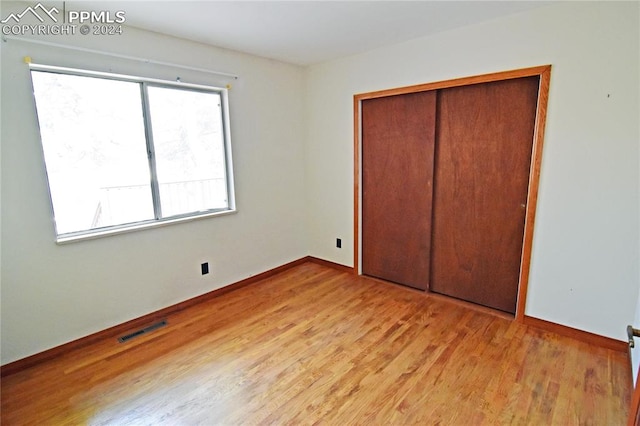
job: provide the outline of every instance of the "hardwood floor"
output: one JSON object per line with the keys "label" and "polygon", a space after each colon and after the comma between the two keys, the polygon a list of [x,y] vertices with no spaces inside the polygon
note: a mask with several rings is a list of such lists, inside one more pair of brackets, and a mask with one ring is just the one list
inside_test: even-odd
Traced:
{"label": "hardwood floor", "polygon": [[570,425],[576,424],[624,425],[631,393],[628,360],[624,353],[596,347],[399,286],[357,276],[312,263],[305,263],[281,274],[172,315],[167,326],[124,343],[109,339],[2,379],[2,425],[115,424],[119,425],[266,424],[394,424],[439,424],[446,425],[493,424]]}

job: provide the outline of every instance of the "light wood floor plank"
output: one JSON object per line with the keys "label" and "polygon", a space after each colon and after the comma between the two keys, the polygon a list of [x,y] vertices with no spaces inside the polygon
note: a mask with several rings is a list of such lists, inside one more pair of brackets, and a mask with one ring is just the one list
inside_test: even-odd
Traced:
{"label": "light wood floor plank", "polygon": [[616,425],[625,423],[631,392],[627,355],[526,326],[496,315],[381,281],[353,275],[313,263],[308,263],[169,316],[167,326],[122,344],[110,338],[2,379],[1,425],[24,425],[257,424],[398,425],[421,424],[464,425]]}

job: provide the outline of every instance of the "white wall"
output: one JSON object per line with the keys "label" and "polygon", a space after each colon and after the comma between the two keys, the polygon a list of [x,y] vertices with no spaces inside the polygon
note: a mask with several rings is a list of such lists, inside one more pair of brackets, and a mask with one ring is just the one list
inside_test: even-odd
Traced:
{"label": "white wall", "polygon": [[[27,54],[37,63],[76,67],[174,80],[179,75],[183,81],[214,85],[227,83],[214,76],[14,41],[1,43],[2,141],[2,229],[1,360],[4,364],[140,316],[204,293],[307,255],[304,200],[303,68],[129,28],[121,36],[101,36],[49,37],[50,42],[71,44],[123,54],[235,73],[240,76],[230,91],[231,127],[238,213],[231,215],[59,246],[54,243],[54,235],[28,69],[22,60]],[[199,264],[209,261],[211,273],[201,277]],[[3,3],[3,17],[8,8]]]}
{"label": "white wall", "polygon": [[[347,265],[353,265],[353,95],[364,92],[546,64],[553,64],[547,122],[526,314],[535,317],[621,340],[626,340],[625,327],[634,319],[639,283],[639,93],[639,2],[564,2],[520,14],[423,38],[312,67],[308,70],[306,86],[307,106],[307,195],[310,251],[312,255]],[[343,250],[334,249],[337,235],[343,238]]]}

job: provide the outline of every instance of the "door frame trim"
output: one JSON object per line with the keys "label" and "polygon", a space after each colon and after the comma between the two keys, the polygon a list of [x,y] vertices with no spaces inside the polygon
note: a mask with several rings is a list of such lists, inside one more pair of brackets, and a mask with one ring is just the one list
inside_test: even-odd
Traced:
{"label": "door frame trim", "polygon": [[460,78],[357,94],[353,98],[354,124],[354,254],[353,266],[355,274],[361,274],[361,229],[360,225],[361,217],[361,170],[361,104],[362,100],[426,91],[534,76],[540,76],[540,81],[535,120],[530,168],[522,252],[521,256],[515,319],[519,322],[524,322],[534,231],[534,225],[536,212],[547,109],[551,70],[551,64],[533,67]]}

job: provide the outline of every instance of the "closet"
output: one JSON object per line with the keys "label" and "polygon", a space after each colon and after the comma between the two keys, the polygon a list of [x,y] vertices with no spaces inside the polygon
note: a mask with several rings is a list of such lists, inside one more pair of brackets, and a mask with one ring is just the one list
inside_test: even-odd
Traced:
{"label": "closet", "polygon": [[542,139],[541,94],[545,101],[550,67],[491,75],[485,79],[480,77],[400,90],[356,96],[360,135],[356,146],[360,151],[360,190],[357,194],[362,208],[356,217],[361,224],[360,245],[362,274],[453,297],[514,314],[517,307],[519,290],[527,276],[531,238]]}
{"label": "closet", "polygon": [[430,263],[432,187],[434,167],[436,92],[419,92],[367,100],[362,104],[363,164],[363,273],[424,290],[428,287]]}

